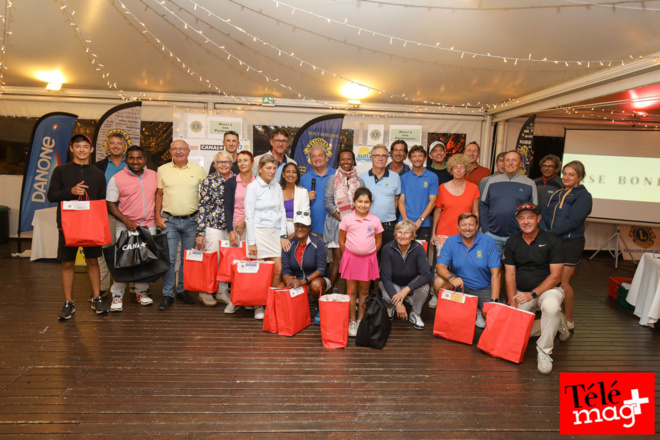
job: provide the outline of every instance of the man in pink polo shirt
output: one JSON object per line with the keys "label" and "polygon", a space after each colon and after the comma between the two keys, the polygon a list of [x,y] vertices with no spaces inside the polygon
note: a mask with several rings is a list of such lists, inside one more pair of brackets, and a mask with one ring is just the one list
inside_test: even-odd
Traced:
{"label": "man in pink polo shirt", "polygon": [[[126,160],[127,166],[112,177],[108,183],[106,194],[106,199],[109,212],[118,219],[116,230],[117,237],[124,230],[134,231],[140,226],[148,227],[152,234],[156,234],[155,209],[155,199],[157,188],[157,176],[155,171],[146,168],[146,160],[143,149],[138,146],[130,146],[126,152]],[[111,312],[121,312],[123,308],[123,298],[126,284],[115,282],[110,289],[112,296]],[[147,294],[148,287],[146,283],[135,283],[136,301],[142,305],[150,305],[154,302]]]}

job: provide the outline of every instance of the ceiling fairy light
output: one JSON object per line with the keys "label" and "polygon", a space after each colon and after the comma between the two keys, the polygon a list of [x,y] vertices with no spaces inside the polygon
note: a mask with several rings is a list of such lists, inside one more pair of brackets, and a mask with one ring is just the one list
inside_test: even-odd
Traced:
{"label": "ceiling fairy light", "polygon": [[8,37],[11,33],[9,26],[10,21],[9,18],[9,9],[13,6],[11,0],[5,0],[5,6],[4,13],[1,17],[3,25],[2,38],[2,42],[0,48],[0,96],[4,91],[5,84],[4,79],[4,74],[7,69],[6,64],[6,59],[7,41]]}
{"label": "ceiling fairy light", "polygon": [[[343,20],[338,20],[325,16],[291,5],[279,0],[272,0],[278,8],[281,5],[291,9],[292,13],[299,12],[315,17],[328,23],[343,26],[356,31],[358,36],[365,35],[363,36],[379,37],[383,39],[388,40],[391,45],[394,42],[402,44],[403,48],[409,45],[448,52],[460,55],[460,59],[480,57],[503,61],[503,63],[513,62],[516,66],[519,62],[534,63],[540,63],[562,65],[565,67],[573,66],[573,68],[589,68],[593,65],[598,66],[611,66],[614,64],[624,64],[636,58],[631,55],[625,59],[581,60],[569,60],[533,57],[531,52],[525,57],[487,53],[482,53],[450,47],[441,46],[439,42],[431,43],[408,39],[376,31],[358,26],[348,23],[348,17]],[[639,56],[640,60],[645,56]]]}

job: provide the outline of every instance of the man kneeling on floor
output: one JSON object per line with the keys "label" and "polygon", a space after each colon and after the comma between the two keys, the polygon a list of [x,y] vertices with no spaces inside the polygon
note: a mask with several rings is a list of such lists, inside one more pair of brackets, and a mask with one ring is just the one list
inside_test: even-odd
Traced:
{"label": "man kneeling on floor", "polygon": [[477,232],[479,224],[477,216],[470,212],[459,215],[458,220],[459,234],[449,237],[443,246],[437,261],[436,270],[437,276],[434,281],[434,287],[437,293],[440,289],[453,290],[458,289],[464,293],[477,296],[479,305],[475,326],[485,328],[485,321],[482,311],[483,303],[490,301],[499,301],[501,279],[500,274],[500,255],[495,241],[490,236]]}
{"label": "man kneeling on floor", "polygon": [[537,353],[538,371],[543,374],[550,374],[552,370],[552,360],[551,355],[554,344],[554,339],[558,332],[561,342],[566,341],[570,336],[565,316],[561,309],[564,293],[560,285],[560,281],[565,259],[563,242],[556,236],[546,231],[540,230],[538,226],[541,217],[536,206],[532,204],[523,204],[517,207],[516,219],[522,231],[511,236],[504,246],[504,258],[506,286],[508,295],[519,308],[532,312],[541,309],[541,322],[535,321],[531,336],[539,336],[537,343]]}

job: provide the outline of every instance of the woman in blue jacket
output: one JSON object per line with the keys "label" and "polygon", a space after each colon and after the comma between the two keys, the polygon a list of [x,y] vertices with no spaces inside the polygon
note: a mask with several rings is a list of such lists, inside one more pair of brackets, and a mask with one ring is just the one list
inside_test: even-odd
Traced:
{"label": "woman in blue jacket", "polygon": [[562,274],[561,285],[565,295],[563,303],[569,329],[573,330],[574,326],[573,319],[573,289],[570,285],[570,279],[580,261],[585,245],[585,222],[592,209],[592,196],[581,183],[585,176],[585,166],[579,161],[572,161],[563,167],[562,181],[565,187],[553,193],[548,204],[543,210],[540,227],[560,237],[565,244],[566,252],[565,266]]}

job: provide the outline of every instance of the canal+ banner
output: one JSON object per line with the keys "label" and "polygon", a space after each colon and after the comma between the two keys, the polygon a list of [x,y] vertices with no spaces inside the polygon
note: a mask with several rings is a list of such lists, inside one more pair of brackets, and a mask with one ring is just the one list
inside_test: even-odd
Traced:
{"label": "canal+ banner", "polygon": [[28,159],[23,182],[19,220],[19,229],[18,233],[33,230],[32,221],[36,210],[56,206],[56,204],[48,201],[46,196],[53,171],[56,166],[66,162],[69,147],[69,143],[78,116],[70,113],[55,112],[44,115],[36,123],[32,134]]}
{"label": "canal+ banner", "polygon": [[333,168],[337,168],[339,146],[344,114],[338,114],[336,115],[327,115],[316,118],[308,122],[297,131],[292,146],[292,153],[294,161],[298,164],[300,174],[304,174],[312,169],[309,159],[310,150],[315,147],[322,147],[326,153],[328,159],[327,166]]}

